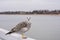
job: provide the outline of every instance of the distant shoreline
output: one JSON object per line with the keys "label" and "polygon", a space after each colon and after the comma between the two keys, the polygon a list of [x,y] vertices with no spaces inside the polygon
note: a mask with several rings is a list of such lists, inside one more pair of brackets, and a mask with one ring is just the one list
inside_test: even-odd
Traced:
{"label": "distant shoreline", "polygon": [[0,14],[1,15],[60,15],[60,14],[25,14],[21,13],[23,14]]}
{"label": "distant shoreline", "polygon": [[29,11],[12,11],[0,12],[0,16],[1,14],[6,15],[60,15],[60,10],[51,10],[53,11],[47,10],[35,10],[31,11],[27,12]]}

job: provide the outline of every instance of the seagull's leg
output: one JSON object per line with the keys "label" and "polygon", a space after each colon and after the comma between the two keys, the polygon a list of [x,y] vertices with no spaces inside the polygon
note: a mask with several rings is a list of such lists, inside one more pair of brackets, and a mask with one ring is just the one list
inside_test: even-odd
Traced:
{"label": "seagull's leg", "polygon": [[22,34],[22,39],[26,39],[27,38],[24,34],[23,32]]}

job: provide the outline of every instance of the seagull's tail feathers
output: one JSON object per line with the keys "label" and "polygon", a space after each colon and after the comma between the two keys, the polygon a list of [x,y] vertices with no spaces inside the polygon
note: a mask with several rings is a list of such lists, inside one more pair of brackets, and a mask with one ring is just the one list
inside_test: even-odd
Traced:
{"label": "seagull's tail feathers", "polygon": [[7,35],[12,33],[14,32],[9,32],[4,35]]}

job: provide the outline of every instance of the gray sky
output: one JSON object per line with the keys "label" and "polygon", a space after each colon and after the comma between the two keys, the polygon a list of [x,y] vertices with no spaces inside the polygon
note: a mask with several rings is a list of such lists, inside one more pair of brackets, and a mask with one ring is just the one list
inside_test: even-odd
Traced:
{"label": "gray sky", "polygon": [[0,11],[26,11],[39,10],[46,10],[44,9],[52,10],[56,10],[54,9],[59,10],[60,8],[60,0],[0,0]]}

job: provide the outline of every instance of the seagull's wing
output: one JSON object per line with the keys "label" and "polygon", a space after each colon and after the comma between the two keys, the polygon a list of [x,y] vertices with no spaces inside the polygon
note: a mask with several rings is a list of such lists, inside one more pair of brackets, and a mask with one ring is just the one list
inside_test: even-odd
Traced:
{"label": "seagull's wing", "polygon": [[27,22],[22,22],[18,24],[17,23],[16,27],[23,28],[23,27],[27,27]]}
{"label": "seagull's wing", "polygon": [[10,34],[18,31],[25,27],[27,27],[27,23],[26,22],[22,22],[18,24],[13,28],[12,28],[10,32],[6,33],[9,34]]}

